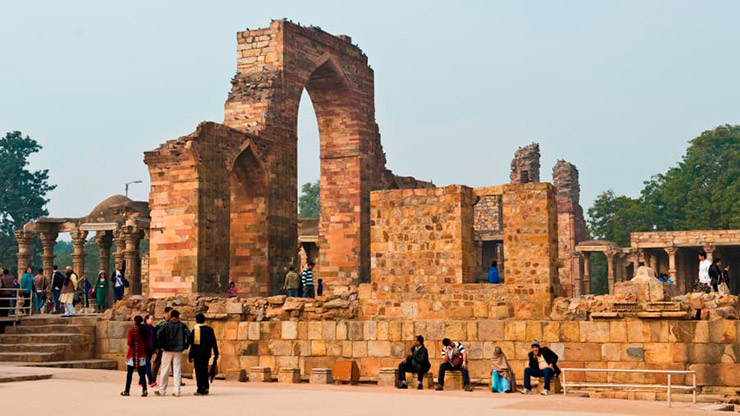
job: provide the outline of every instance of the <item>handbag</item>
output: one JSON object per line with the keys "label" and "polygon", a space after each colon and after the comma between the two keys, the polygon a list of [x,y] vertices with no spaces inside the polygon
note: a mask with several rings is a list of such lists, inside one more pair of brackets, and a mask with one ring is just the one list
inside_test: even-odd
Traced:
{"label": "handbag", "polygon": [[126,288],[130,287],[130,282],[124,277],[122,280],[123,286]]}
{"label": "handbag", "polygon": [[449,356],[449,360],[450,364],[454,367],[458,367],[462,365],[463,361],[463,357],[461,353],[454,348],[450,348],[449,352],[448,350]]}
{"label": "handbag", "polygon": [[720,295],[726,295],[730,294],[730,291],[728,286],[727,283],[723,282],[718,285],[718,291]]}

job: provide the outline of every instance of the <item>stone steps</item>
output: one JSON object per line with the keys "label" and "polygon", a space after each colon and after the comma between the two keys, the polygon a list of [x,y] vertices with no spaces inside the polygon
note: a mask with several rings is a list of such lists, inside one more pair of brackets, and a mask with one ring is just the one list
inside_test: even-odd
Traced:
{"label": "stone steps", "polygon": [[28,367],[42,367],[65,368],[92,369],[104,369],[113,370],[117,369],[117,362],[114,360],[88,359],[86,360],[56,361],[45,362],[41,363],[31,363],[24,365]]}
{"label": "stone steps", "polygon": [[42,334],[46,333],[69,334],[87,334],[91,335],[94,334],[95,330],[93,326],[78,325],[48,324],[42,325],[25,325],[11,326],[7,327],[5,333],[8,334]]}
{"label": "stone steps", "polygon": [[32,316],[22,318],[20,322],[21,326],[59,325],[67,325],[72,324],[92,326],[97,322],[97,315],[87,315],[65,318],[58,315],[34,315]]}
{"label": "stone steps", "polygon": [[42,333],[20,334],[6,334],[8,333],[0,335],[0,346],[7,347],[8,345],[25,344],[56,344],[61,343],[68,344],[81,343],[86,341],[94,343],[93,339],[82,334],[68,333]]}
{"label": "stone steps", "polygon": [[59,360],[63,358],[64,354],[56,352],[37,352],[15,351],[4,351],[0,353],[0,361],[7,362],[30,362],[41,363]]}

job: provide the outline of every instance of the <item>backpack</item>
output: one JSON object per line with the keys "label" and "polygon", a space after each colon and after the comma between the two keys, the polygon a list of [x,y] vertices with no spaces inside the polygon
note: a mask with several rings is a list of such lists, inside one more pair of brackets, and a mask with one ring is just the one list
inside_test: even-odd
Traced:
{"label": "backpack", "polygon": [[463,355],[458,351],[456,347],[451,347],[448,351],[450,364],[454,367],[458,367],[462,365],[463,361]]}

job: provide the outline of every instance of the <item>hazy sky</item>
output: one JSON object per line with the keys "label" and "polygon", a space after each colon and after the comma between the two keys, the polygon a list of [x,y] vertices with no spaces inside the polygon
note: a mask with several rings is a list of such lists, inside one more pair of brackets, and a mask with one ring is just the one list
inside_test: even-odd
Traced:
{"label": "hazy sky", "polygon": [[[274,17],[315,25],[333,34],[347,34],[365,51],[375,72],[376,113],[389,166],[396,173],[434,181],[438,185],[456,183],[477,186],[507,183],[510,161],[516,148],[538,140],[542,153],[542,181],[550,181],[552,165],[560,158],[573,162],[580,171],[583,207],[588,208],[597,194],[609,188],[635,197],[646,179],[678,162],[690,138],[723,123],[740,124],[740,1],[585,1],[391,2],[249,1],[88,1],[1,1],[0,15],[0,134],[16,129],[32,136],[45,147],[32,161],[32,168],[50,168],[51,182],[57,185],[48,207],[52,216],[83,216],[105,197],[123,192],[125,181],[144,180],[143,185],[132,185],[130,196],[144,201],[148,196],[148,175],[142,154],[164,141],[188,134],[203,120],[223,121],[223,106],[236,65],[236,31],[267,26]],[[299,182],[318,178],[318,133],[310,102],[304,94],[299,121]]]}

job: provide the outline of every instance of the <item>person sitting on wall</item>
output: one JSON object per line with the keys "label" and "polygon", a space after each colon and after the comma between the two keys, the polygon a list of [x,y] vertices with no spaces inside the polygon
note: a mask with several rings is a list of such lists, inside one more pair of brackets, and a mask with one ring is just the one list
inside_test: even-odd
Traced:
{"label": "person sitting on wall", "polygon": [[413,346],[411,349],[411,354],[407,356],[405,360],[399,364],[397,374],[397,388],[404,389],[408,388],[405,375],[407,373],[417,373],[418,382],[417,389],[423,389],[423,381],[425,373],[427,373],[431,367],[427,350],[424,344],[424,337],[421,335],[417,335],[413,342]]}
{"label": "person sitting on wall", "polygon": [[443,346],[442,353],[442,363],[439,369],[438,384],[436,388],[437,392],[443,390],[444,384],[445,372],[450,371],[460,371],[462,374],[464,389],[471,392],[474,390],[470,384],[468,369],[468,357],[464,347],[461,342],[452,342],[449,338],[444,338],[442,342]]}
{"label": "person sitting on wall", "polygon": [[530,378],[533,376],[539,378],[544,376],[544,390],[540,393],[543,395],[550,395],[550,382],[553,377],[557,377],[561,372],[557,365],[558,357],[553,351],[546,347],[541,347],[539,341],[533,340],[531,346],[531,350],[528,355],[529,359],[529,366],[524,371],[524,389],[520,392],[523,394],[530,394],[531,390],[531,382]]}
{"label": "person sitting on wall", "polygon": [[490,268],[489,267],[488,282],[491,284],[496,284],[500,283],[499,274],[496,261],[493,261]]}

